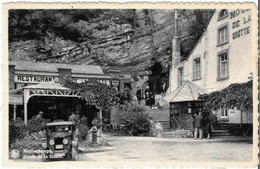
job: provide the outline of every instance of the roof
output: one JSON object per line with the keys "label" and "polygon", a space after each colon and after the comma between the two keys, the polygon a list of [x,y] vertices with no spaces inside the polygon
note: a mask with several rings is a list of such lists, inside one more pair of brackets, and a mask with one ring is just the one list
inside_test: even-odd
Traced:
{"label": "roof", "polygon": [[213,14],[214,16],[216,12],[216,10],[215,8],[210,18],[207,22],[203,32],[202,33],[202,34],[199,39],[193,47],[189,54],[184,61],[181,62],[183,62],[188,60],[193,52],[195,50],[202,39],[204,37],[205,33],[207,30],[212,18],[213,18]]}
{"label": "roof", "polygon": [[10,60],[9,65],[15,65],[15,70],[24,70],[28,71],[45,72],[57,72],[58,74],[59,70],[57,69],[71,69],[72,74],[73,73],[86,74],[104,74],[100,66],[96,66],[83,64],[81,65],[65,64],[49,63],[37,62],[19,61],[11,61]]}
{"label": "roof", "polygon": [[71,90],[68,88],[64,87],[59,83],[51,82],[47,82],[49,83],[41,83],[34,85],[26,86],[22,88],[27,89],[43,89],[58,90]]}
{"label": "roof", "polygon": [[55,122],[47,123],[46,126],[56,126],[67,125],[71,125],[76,124],[74,122],[70,121],[57,121],[59,122]]}
{"label": "roof", "polygon": [[198,100],[198,97],[203,94],[207,94],[207,91],[198,86],[193,83],[189,81],[186,81],[184,84],[169,94],[164,97],[163,99],[168,102],[178,102],[189,101],[193,101]]}
{"label": "roof", "polygon": [[11,90],[9,91],[9,95],[22,95],[23,89],[43,89],[58,90],[71,90],[68,88],[64,87],[59,83],[51,82],[47,82],[49,83],[41,83],[33,85],[25,86],[17,89]]}
{"label": "roof", "polygon": [[10,90],[9,91],[9,95],[23,95],[21,94],[23,91],[23,87],[21,88]]}

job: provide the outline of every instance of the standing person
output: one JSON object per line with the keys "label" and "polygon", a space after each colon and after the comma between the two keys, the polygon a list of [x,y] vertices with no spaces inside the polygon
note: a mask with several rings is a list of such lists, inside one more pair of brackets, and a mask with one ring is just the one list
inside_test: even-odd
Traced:
{"label": "standing person", "polygon": [[35,121],[37,124],[37,128],[36,126],[37,129],[35,130],[40,131],[41,130],[42,132],[45,128],[45,120],[43,118],[43,112],[41,111],[40,110],[37,116],[36,115]]}
{"label": "standing person", "polygon": [[150,107],[151,108],[154,104],[155,106],[155,94],[151,92],[150,97],[151,102]]}
{"label": "standing person", "polygon": [[138,86],[137,88],[136,96],[137,98],[138,104],[141,104],[142,95],[141,90]]}
{"label": "standing person", "polygon": [[195,133],[194,138],[197,139],[197,136],[199,132],[199,138],[202,139],[203,133],[203,128],[204,128],[202,123],[203,117],[201,112],[199,112],[199,113],[195,118]]}
{"label": "standing person", "polygon": [[39,112],[35,119],[36,122],[42,122],[43,120],[43,113],[44,112],[40,111]]}
{"label": "standing person", "polygon": [[76,124],[77,124],[79,119],[78,120],[78,115],[76,115],[73,111],[72,114],[69,116],[68,121],[71,121],[75,123]]}
{"label": "standing person", "polygon": [[209,115],[209,113],[206,113],[206,115],[203,120],[204,122],[205,127],[204,128],[205,132],[207,136],[207,139],[210,139],[211,129],[211,123]]}
{"label": "standing person", "polygon": [[192,139],[194,137],[195,125],[195,114],[192,113],[190,117],[190,132]]}
{"label": "standing person", "polygon": [[148,110],[151,104],[151,97],[150,99],[151,95],[150,97],[150,90],[148,85],[145,90],[145,98],[146,110]]}
{"label": "standing person", "polygon": [[87,125],[87,119],[85,115],[83,115],[80,121],[81,121],[81,124],[86,125]]}

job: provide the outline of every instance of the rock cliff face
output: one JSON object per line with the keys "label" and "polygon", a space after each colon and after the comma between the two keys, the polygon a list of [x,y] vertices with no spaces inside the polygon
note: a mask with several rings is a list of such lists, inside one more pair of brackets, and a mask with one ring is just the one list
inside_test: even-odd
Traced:
{"label": "rock cliff face", "polygon": [[[9,45],[9,60],[25,60],[46,62],[83,64],[90,64],[108,66],[122,66],[136,70],[145,70],[148,66],[152,64],[151,60],[156,60],[164,64],[171,60],[171,42],[174,35],[174,10],[144,10],[103,10],[98,12],[98,16],[88,19],[78,19],[69,25],[70,31],[66,32],[61,35],[51,29],[45,30],[45,35],[38,38],[19,38],[19,36],[10,40]],[[183,56],[186,57],[198,39],[202,31],[212,14],[212,10],[178,10],[178,35],[181,39],[181,51]],[[9,28],[11,34],[14,29],[16,22],[14,22],[14,17],[9,18]],[[60,22],[64,22],[67,17],[62,13],[54,12],[53,17],[63,18]],[[29,16],[33,16],[37,12],[33,11],[25,15],[23,19]]]}

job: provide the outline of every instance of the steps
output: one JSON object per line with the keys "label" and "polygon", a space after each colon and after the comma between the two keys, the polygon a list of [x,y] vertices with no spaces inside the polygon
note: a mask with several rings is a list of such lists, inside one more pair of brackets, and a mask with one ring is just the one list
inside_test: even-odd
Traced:
{"label": "steps", "polygon": [[164,132],[161,134],[162,138],[175,138],[176,136],[177,135],[173,132]]}
{"label": "steps", "polygon": [[169,130],[170,128],[170,118],[169,109],[168,107],[164,107],[161,109],[150,109],[149,112],[148,112],[151,117],[154,121],[159,122],[162,124],[164,131]]}
{"label": "steps", "polygon": [[212,130],[212,131],[211,135],[214,136],[229,136],[232,134],[227,130]]}

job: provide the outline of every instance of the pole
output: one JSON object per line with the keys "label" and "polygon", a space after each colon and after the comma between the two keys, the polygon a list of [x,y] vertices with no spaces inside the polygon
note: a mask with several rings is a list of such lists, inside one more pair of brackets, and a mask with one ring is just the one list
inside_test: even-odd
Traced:
{"label": "pole", "polygon": [[27,113],[28,109],[27,111],[27,105],[29,98],[29,90],[28,89],[24,89],[24,121],[25,125],[27,125],[28,119]]}
{"label": "pole", "polygon": [[13,120],[16,120],[16,105],[14,103],[13,108]]}
{"label": "pole", "polygon": [[[99,117],[101,121],[102,124],[102,108],[100,108],[99,111]],[[102,132],[102,125],[101,123],[100,132]]]}

